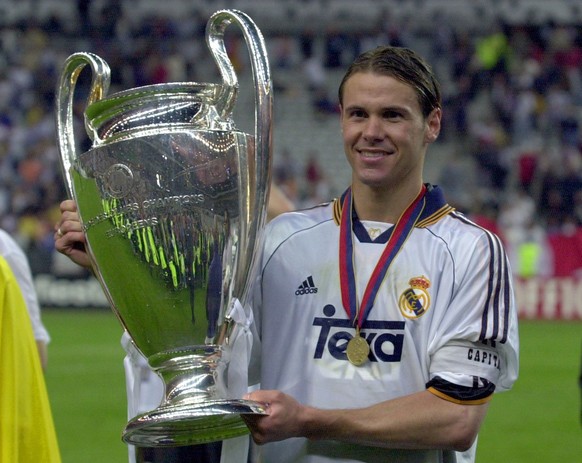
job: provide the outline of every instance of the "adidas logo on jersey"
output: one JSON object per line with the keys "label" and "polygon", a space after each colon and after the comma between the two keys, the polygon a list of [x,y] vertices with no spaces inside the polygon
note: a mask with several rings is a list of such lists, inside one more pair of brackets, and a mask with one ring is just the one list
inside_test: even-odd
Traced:
{"label": "adidas logo on jersey", "polygon": [[306,279],[305,279],[295,292],[295,295],[297,295],[314,294],[318,292],[318,288],[316,288],[314,283],[313,278],[311,275]]}

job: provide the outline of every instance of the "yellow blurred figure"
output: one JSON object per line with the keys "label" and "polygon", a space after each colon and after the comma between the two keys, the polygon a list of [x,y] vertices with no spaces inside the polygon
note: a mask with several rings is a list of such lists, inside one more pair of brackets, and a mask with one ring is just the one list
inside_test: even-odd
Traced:
{"label": "yellow blurred figure", "polygon": [[44,377],[26,305],[14,274],[4,258],[0,256],[0,463],[29,463],[33,462],[60,463],[61,459]]}

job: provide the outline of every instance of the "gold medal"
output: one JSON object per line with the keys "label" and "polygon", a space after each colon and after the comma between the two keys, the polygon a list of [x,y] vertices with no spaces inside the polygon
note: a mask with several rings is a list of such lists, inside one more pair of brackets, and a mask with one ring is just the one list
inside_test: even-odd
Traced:
{"label": "gold medal", "polygon": [[348,342],[346,350],[347,357],[350,362],[351,363],[356,366],[360,366],[367,361],[370,350],[368,342],[360,335],[358,328],[354,337]]}

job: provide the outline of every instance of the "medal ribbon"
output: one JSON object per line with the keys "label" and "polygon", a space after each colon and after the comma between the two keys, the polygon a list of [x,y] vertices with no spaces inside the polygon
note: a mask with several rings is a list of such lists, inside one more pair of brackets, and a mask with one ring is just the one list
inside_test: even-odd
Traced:
{"label": "medal ribbon", "polygon": [[358,329],[362,327],[373,305],[380,287],[392,262],[404,244],[422,213],[426,202],[425,197],[426,188],[423,184],[420,192],[414,200],[402,214],[395,225],[390,231],[390,235],[383,252],[373,271],[364,293],[360,306],[358,308],[355,273],[355,262],[352,227],[353,223],[353,216],[352,212],[353,202],[351,188],[347,190],[343,202],[340,226],[340,283],[342,303],[348,315],[354,322]]}

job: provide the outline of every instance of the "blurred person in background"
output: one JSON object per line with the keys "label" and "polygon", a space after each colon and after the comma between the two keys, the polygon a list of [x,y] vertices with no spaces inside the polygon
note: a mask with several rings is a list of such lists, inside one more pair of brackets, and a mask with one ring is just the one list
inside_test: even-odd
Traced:
{"label": "blurred person in background", "polygon": [[40,362],[43,370],[47,367],[48,357],[47,347],[50,340],[49,334],[41,319],[41,312],[28,259],[24,252],[15,240],[5,231],[0,228],[0,254],[8,263],[17,281],[25,301],[26,307],[28,311],[35,341],[37,346]]}
{"label": "blurred person in background", "polygon": [[[30,318],[20,284],[7,259],[0,255],[0,463],[60,463],[61,459],[47,391],[38,350],[33,334]],[[4,246],[7,240],[3,236],[2,241]],[[22,267],[17,266],[17,270],[21,271]],[[25,291],[31,290],[25,287]]]}

